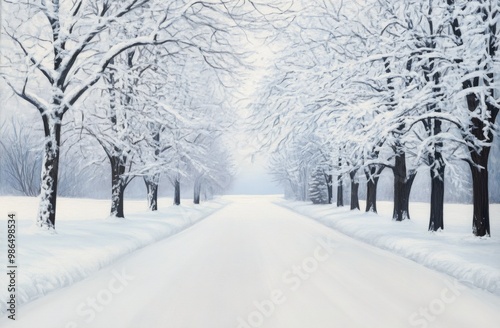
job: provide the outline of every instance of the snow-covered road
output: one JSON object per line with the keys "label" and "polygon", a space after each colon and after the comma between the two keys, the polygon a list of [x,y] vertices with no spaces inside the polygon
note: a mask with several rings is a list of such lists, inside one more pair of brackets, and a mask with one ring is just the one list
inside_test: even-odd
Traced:
{"label": "snow-covered road", "polygon": [[500,298],[478,289],[466,287],[447,276],[433,271],[413,262],[352,239],[300,215],[272,203],[269,197],[238,197],[229,198],[235,202],[179,234],[135,252],[87,279],[69,287],[57,291],[21,307],[15,323],[5,317],[0,320],[0,327],[34,327],[67,328],[71,327],[134,328],[238,328],[261,327],[279,328],[392,327],[500,327]]}

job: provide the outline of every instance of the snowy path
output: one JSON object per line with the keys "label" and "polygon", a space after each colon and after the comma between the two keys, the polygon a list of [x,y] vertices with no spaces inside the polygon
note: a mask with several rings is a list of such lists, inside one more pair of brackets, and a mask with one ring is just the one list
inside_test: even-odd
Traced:
{"label": "snowy path", "polygon": [[269,197],[240,197],[232,197],[233,203],[178,235],[137,251],[80,283],[57,291],[21,307],[15,323],[5,317],[0,319],[0,327],[51,327],[154,328],[158,327],[179,328],[238,328],[259,327],[282,328],[381,327],[497,327],[500,320],[500,298],[486,292],[458,284],[450,277],[430,270],[420,265],[344,236],[320,224],[272,203]]}

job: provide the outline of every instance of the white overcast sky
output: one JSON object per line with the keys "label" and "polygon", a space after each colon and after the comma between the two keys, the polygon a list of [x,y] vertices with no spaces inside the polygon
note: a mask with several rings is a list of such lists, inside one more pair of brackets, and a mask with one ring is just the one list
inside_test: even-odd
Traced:
{"label": "white overcast sky", "polygon": [[[254,138],[247,135],[243,132],[240,132],[235,135],[231,135],[231,140],[228,140],[233,151],[233,155],[237,166],[235,179],[231,189],[226,192],[230,194],[282,194],[284,189],[272,181],[272,176],[267,173],[267,154],[261,151],[257,156],[259,145],[251,142]],[[253,100],[254,92],[261,84],[261,80],[274,60],[274,54],[264,40],[266,38],[259,39],[255,37],[249,36],[249,45],[255,53],[251,60],[255,66],[249,74],[244,88],[241,90],[245,99],[240,101],[236,109],[241,117],[241,123],[244,123],[244,117],[248,115],[248,106]],[[235,130],[242,131],[242,127]]]}

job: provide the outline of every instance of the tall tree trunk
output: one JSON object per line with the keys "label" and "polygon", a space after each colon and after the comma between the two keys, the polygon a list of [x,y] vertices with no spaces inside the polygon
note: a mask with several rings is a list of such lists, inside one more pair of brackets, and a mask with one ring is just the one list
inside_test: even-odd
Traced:
{"label": "tall tree trunk", "polygon": [[324,174],[327,187],[328,200],[328,204],[332,204],[333,192],[333,176],[330,174]]}
{"label": "tall tree trunk", "polygon": [[[444,194],[445,164],[442,153],[443,143],[440,141],[433,144],[434,151],[430,155],[431,195],[431,199],[430,206],[431,208],[428,231],[435,231],[444,229]],[[441,126],[442,122],[438,118],[430,121],[430,126],[432,130],[432,136],[438,136],[441,132]],[[436,112],[440,112],[440,108],[434,108],[437,106],[432,105],[430,109]]]}
{"label": "tall tree trunk", "polygon": [[[444,203],[444,180],[445,166],[443,165],[433,169],[432,166],[430,170],[431,180],[431,209],[429,225],[429,231],[436,231],[440,229],[444,229],[443,209]],[[438,154],[441,156],[441,153]]]}
{"label": "tall tree trunk", "polygon": [[[147,189],[147,194],[148,206],[149,210],[153,211],[157,211],[158,185],[159,187],[160,174],[157,173],[144,177],[144,181]],[[155,147],[155,158],[158,158],[160,154],[160,147],[159,143],[160,139],[160,130],[155,123],[150,123],[148,126],[149,130],[152,131],[153,138]]]}
{"label": "tall tree trunk", "polygon": [[[472,162],[470,166],[473,184],[473,222],[472,227],[474,236],[491,236],[490,228],[489,205],[489,197],[488,164],[489,155],[492,147],[488,145],[483,145],[480,153],[472,147],[469,147]],[[472,118],[472,133],[477,140],[491,143],[493,140],[493,134],[490,128],[486,137],[484,131],[487,130],[484,122],[478,118]],[[499,110],[491,104],[487,103],[488,112],[493,116],[494,123]],[[470,110],[473,102],[477,104],[477,100],[471,100],[469,96],[468,102]]]}
{"label": "tall tree trunk", "polygon": [[[406,155],[402,149],[402,146],[398,138],[393,148],[395,156],[395,163],[393,168],[394,180],[394,201],[393,220],[400,221],[410,219],[409,212],[409,196],[411,188],[415,175],[413,174],[407,177],[406,162]],[[389,91],[391,92],[390,101],[389,100],[391,110],[394,110],[396,105],[395,102],[393,80],[393,77],[387,77],[387,86]],[[390,63],[387,57],[383,58],[384,62],[385,70],[387,74],[392,74]],[[406,66],[407,71],[411,71],[413,63],[411,59],[407,61]],[[400,133],[404,128],[406,123],[401,123],[397,129]]]}
{"label": "tall tree trunk", "polygon": [[470,164],[471,174],[472,172],[473,192],[473,234],[477,236],[491,236],[489,216],[489,198],[488,175],[488,160],[490,148],[483,148],[482,154],[472,153],[473,164]]}
{"label": "tall tree trunk", "polygon": [[395,158],[395,163],[393,168],[394,178],[394,201],[393,220],[398,221],[402,221],[410,218],[409,211],[409,198],[412,184],[416,175],[416,172],[413,172],[407,175],[406,162],[406,156],[404,152],[403,153],[397,154]]}
{"label": "tall tree trunk", "polygon": [[[120,156],[124,151],[115,144],[112,149],[105,149],[110,161],[112,178],[112,183],[111,208],[110,215],[111,217],[124,218],[124,191],[126,186],[124,174],[126,170],[126,163],[127,159],[126,156]],[[110,114],[109,119],[115,136],[120,134],[119,132],[124,124],[117,118],[116,108],[116,104],[120,101],[120,97],[117,93],[117,89],[115,84],[114,74],[112,70],[109,75],[108,84]],[[125,98],[125,105],[128,105],[130,101],[130,97]],[[110,64],[114,64],[114,60],[111,60]]]}
{"label": "tall tree trunk", "polygon": [[[469,147],[472,163],[469,164],[471,171],[473,186],[473,217],[472,228],[474,236],[491,236],[490,228],[489,205],[488,161],[491,148],[489,145],[483,145],[479,151],[474,147]],[[474,136],[474,138],[484,143],[493,142],[493,135],[491,128],[487,127],[484,121],[477,117],[471,118],[471,132]],[[474,112],[480,106],[480,102],[478,98],[475,94],[471,93],[466,96],[469,111]],[[487,100],[485,113],[486,111],[491,117],[490,122],[494,123],[498,114],[499,110]],[[479,86],[479,80],[476,78],[471,81],[464,82],[464,89]]]}
{"label": "tall tree trunk", "polygon": [[[469,147],[472,162],[470,166],[473,183],[473,234],[477,236],[490,236],[489,207],[488,172],[488,160],[490,148],[487,144],[479,151],[473,147]],[[493,134],[491,128],[494,124],[497,116],[499,112],[499,108],[487,98],[496,99],[494,88],[490,88],[488,92],[486,99],[480,100],[475,92],[471,91],[467,93],[466,98],[468,108],[471,113],[475,113],[472,117],[470,121],[471,132],[476,139],[484,144],[493,142]],[[484,64],[487,71],[486,75],[487,81],[481,79],[477,76],[471,79],[462,82],[462,86],[464,90],[475,88],[482,84],[486,84],[490,86],[495,84],[494,68],[489,65],[497,55],[498,49],[498,38],[497,34],[498,23],[492,18],[500,14],[497,8],[494,11],[491,5],[480,8],[482,18],[484,23],[488,22],[488,31],[484,31],[488,36],[488,43],[484,52],[488,58],[487,62],[481,61],[477,64]],[[462,46],[463,45],[461,26],[457,17],[451,23],[453,33],[457,38]],[[455,10],[456,0],[446,0],[451,10]],[[484,102],[486,107],[477,113],[479,107]],[[456,64],[462,64],[463,59],[455,59]]]}
{"label": "tall tree trunk", "polygon": [[112,189],[111,206],[111,210],[110,217],[124,218],[124,193],[126,185],[123,176],[125,172],[126,168],[126,160],[117,156],[111,156],[110,159],[111,163],[112,177]]}
{"label": "tall tree trunk", "polygon": [[[393,168],[394,182],[394,198],[393,220],[400,221],[410,219],[409,212],[409,194],[411,187],[408,189],[408,183],[406,165],[406,156],[399,141],[397,141],[393,148],[395,156],[395,163]],[[387,85],[388,89],[391,93],[390,101],[389,101],[391,110],[394,110],[396,104],[395,103],[393,80],[392,77],[387,77]],[[387,74],[392,74],[390,62],[387,57],[383,58],[384,62],[385,70]],[[412,63],[411,59],[406,62],[406,69],[411,72]],[[405,128],[405,123],[401,123],[396,130],[401,131]],[[410,187],[411,185],[413,180],[411,180]]]}
{"label": "tall tree trunk", "polygon": [[42,116],[45,136],[44,147],[44,154],[42,166],[41,179],[40,201],[36,224],[40,227],[49,230],[55,229],[56,209],[58,178],[60,151],[61,125],[62,115],[58,117],[47,117],[48,115]]}
{"label": "tall tree trunk", "polygon": [[174,205],[179,205],[181,204],[180,191],[180,179],[178,178],[176,178],[174,182]]}
{"label": "tall tree trunk", "polygon": [[360,210],[358,193],[359,187],[359,183],[356,177],[357,169],[356,171],[352,171],[350,172],[351,186],[351,204],[350,209],[352,210],[356,209]]}
{"label": "tall tree trunk", "polygon": [[337,178],[337,207],[341,207],[344,206],[343,199],[343,182],[342,175],[338,175]]}
{"label": "tall tree trunk", "polygon": [[367,180],[367,190],[366,203],[366,207],[365,211],[370,212],[377,213],[377,187],[379,179],[379,175],[383,168],[378,168],[374,165],[370,165],[368,169],[365,173]]}
{"label": "tall tree trunk", "polygon": [[[430,148],[433,149],[429,154],[430,171],[431,179],[431,197],[430,206],[429,231],[436,231],[444,229],[443,206],[444,208],[444,184],[445,164],[442,153],[443,141],[431,142]],[[441,113],[440,103],[443,95],[442,94],[440,85],[441,75],[440,71],[435,71],[436,62],[436,58],[430,57],[428,60],[428,65],[424,65],[424,76],[427,82],[433,82],[432,95],[434,102],[429,104],[427,109],[429,113]],[[423,121],[424,126],[428,132],[430,137],[437,139],[442,132],[442,123],[440,119],[434,118],[427,121]],[[434,49],[436,48],[436,43],[432,37],[427,43],[427,47]],[[434,31],[433,24],[429,24],[430,34],[434,36]],[[432,18],[432,11],[433,7],[429,5],[428,16]]]}
{"label": "tall tree trunk", "polygon": [[157,211],[157,205],[159,178],[159,174],[156,174],[152,176],[146,176],[145,175],[144,180],[147,190],[147,195],[148,207],[150,211]]}

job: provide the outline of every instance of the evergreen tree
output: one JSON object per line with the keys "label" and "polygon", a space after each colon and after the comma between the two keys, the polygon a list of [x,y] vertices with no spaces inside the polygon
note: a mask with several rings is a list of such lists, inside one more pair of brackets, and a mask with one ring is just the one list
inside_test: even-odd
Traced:
{"label": "evergreen tree", "polygon": [[309,185],[309,197],[313,204],[328,204],[328,198],[327,187],[324,174],[321,168],[318,167],[314,172],[311,177]]}

